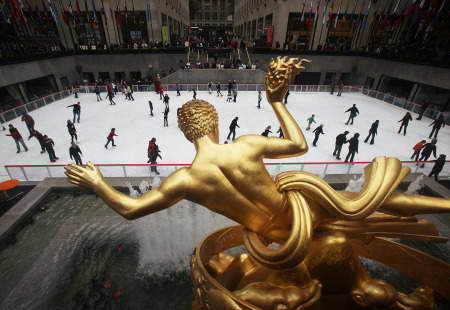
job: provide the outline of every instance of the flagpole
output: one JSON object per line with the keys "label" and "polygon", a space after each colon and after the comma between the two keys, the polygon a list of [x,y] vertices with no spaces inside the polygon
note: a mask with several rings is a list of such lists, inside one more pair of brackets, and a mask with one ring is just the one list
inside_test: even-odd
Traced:
{"label": "flagpole", "polygon": [[316,32],[317,24],[317,19],[314,26],[314,30],[313,37],[310,49],[313,50],[314,48],[314,44]]}
{"label": "flagpole", "polygon": [[[358,49],[357,50],[357,52],[359,52],[359,48],[357,48],[357,43],[358,43],[359,39],[359,37],[361,30],[362,22],[359,26],[356,37],[356,41],[355,42],[354,47]],[[362,9],[364,8],[365,0],[363,2]],[[360,11],[361,13],[361,10]],[[357,20],[358,22],[358,19]]]}

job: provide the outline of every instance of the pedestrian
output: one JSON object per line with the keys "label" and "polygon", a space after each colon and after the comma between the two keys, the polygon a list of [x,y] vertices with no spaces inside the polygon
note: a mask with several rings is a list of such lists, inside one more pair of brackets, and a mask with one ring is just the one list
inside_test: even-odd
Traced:
{"label": "pedestrian", "polygon": [[71,160],[75,160],[76,164],[78,165],[82,165],[82,161],[80,155],[83,156],[82,152],[78,145],[74,142],[72,141],[70,149],[69,147],[69,152]]}
{"label": "pedestrian", "polygon": [[345,133],[340,134],[336,137],[335,148],[333,154],[333,156],[336,156],[336,159],[341,160],[340,155],[342,148],[343,144],[349,142],[346,137],[349,132],[347,131],[343,132]]}
{"label": "pedestrian", "polygon": [[168,127],[168,118],[169,108],[165,108],[164,113],[163,111],[164,117],[164,127]]}
{"label": "pedestrian", "polygon": [[358,134],[360,133],[355,133],[353,137],[348,141],[349,143],[349,151],[346,157],[345,162],[348,162],[350,159],[350,162],[353,162],[353,158],[354,160],[355,153],[358,153],[358,149],[359,141],[358,139],[360,135]]}
{"label": "pedestrian", "polygon": [[95,95],[96,93],[97,101],[103,100],[102,99],[100,95],[100,90],[98,86],[99,85],[96,85],[94,91]]}
{"label": "pedestrian", "polygon": [[126,91],[128,95],[128,100],[130,100],[134,101],[134,97],[132,95],[133,92],[131,87],[129,86],[131,85],[128,85]]}
{"label": "pedestrian", "polygon": [[56,157],[53,147],[55,146],[55,145],[54,141],[46,135],[44,135],[43,138],[43,144],[49,156],[51,162],[55,162],[60,158]]}
{"label": "pedestrian", "polygon": [[288,102],[288,97],[290,94],[289,89],[288,89],[285,95],[284,100],[284,104],[287,104]]}
{"label": "pedestrian", "polygon": [[421,151],[423,147],[426,142],[427,141],[423,140],[419,142],[413,147],[414,152],[410,159],[413,159],[414,157],[414,161],[418,161],[419,156]]}
{"label": "pedestrian", "polygon": [[[422,153],[421,154],[421,159],[420,157],[419,161],[425,160],[423,161],[427,161],[430,156],[431,156],[432,152],[435,158],[437,157],[436,154],[437,149],[436,147],[437,139],[435,138],[430,141],[430,142],[425,144],[423,147]],[[419,167],[423,168],[425,167],[425,163],[421,163],[423,164]],[[419,165],[419,163],[415,164],[418,165]]]}
{"label": "pedestrian", "polygon": [[73,123],[75,123],[75,119],[77,118],[78,123],[80,122],[80,118],[81,110],[80,102],[78,102],[75,104],[67,106],[67,108],[72,107],[73,107]]}
{"label": "pedestrian", "polygon": [[317,127],[317,128],[313,130],[313,133],[315,133],[315,138],[313,142],[313,146],[315,147],[317,146],[317,142],[320,136],[320,134],[324,134],[323,130],[323,126],[325,125],[322,124]]}
{"label": "pedestrian", "polygon": [[270,124],[269,126],[267,126],[265,130],[261,135],[267,137],[268,137],[268,134],[271,133],[272,133],[270,129],[271,129],[271,128]]}
{"label": "pedestrian", "polygon": [[110,92],[108,92],[107,96],[110,102],[110,105],[116,105],[116,104],[113,100],[114,95],[112,91]]}
{"label": "pedestrian", "polygon": [[426,99],[424,103],[422,105],[420,109],[420,111],[419,116],[415,119],[420,120],[421,120],[423,116],[430,104],[430,103],[429,99]]}
{"label": "pedestrian", "polygon": [[119,136],[115,134],[115,128],[112,128],[108,136],[107,137],[107,142],[105,146],[105,148],[107,148],[109,143],[112,142],[112,146],[115,147],[116,145],[114,143],[114,136]]}
{"label": "pedestrian", "polygon": [[227,140],[231,140],[230,139],[231,134],[233,134],[233,141],[235,140],[236,132],[236,127],[240,128],[240,127],[237,123],[237,122],[239,118],[237,117],[234,118],[229,127],[230,131],[228,135]]}
{"label": "pedestrian", "polygon": [[33,118],[28,114],[25,111],[22,116],[21,121],[24,121],[31,135],[32,131],[33,133],[35,123]]}
{"label": "pedestrian", "polygon": [[350,113],[349,118],[347,122],[344,124],[348,125],[348,124],[351,120],[351,125],[353,125],[353,121],[356,116],[359,115],[359,111],[356,107],[356,104],[352,104],[354,105],[343,113],[351,112]]}
{"label": "pedestrian", "polygon": [[399,135],[401,133],[402,127],[403,129],[403,134],[406,135],[407,125],[408,127],[409,121],[412,121],[412,117],[410,113],[411,112],[407,112],[404,117],[400,120],[397,122],[402,122],[400,127],[398,131]]}
{"label": "pedestrian", "polygon": [[33,137],[35,137],[38,141],[40,143],[41,149],[41,153],[45,153],[45,148],[43,142],[44,138],[42,134],[39,132],[35,130],[33,130],[33,131],[30,135],[28,139],[29,140]]}
{"label": "pedestrian", "polygon": [[169,109],[169,101],[170,99],[168,95],[166,94],[164,97],[163,101],[165,105],[166,108]]}
{"label": "pedestrian", "polygon": [[315,116],[313,113],[311,117],[307,119],[308,125],[306,129],[308,131],[309,131],[312,123],[316,123],[314,119],[315,117]]}
{"label": "pedestrian", "polygon": [[278,132],[277,130],[277,133],[279,133],[279,138],[284,138],[284,134],[282,129],[280,125]]}
{"label": "pedestrian", "polygon": [[372,138],[370,142],[370,144],[374,144],[375,135],[377,135],[377,129],[379,124],[379,120],[376,120],[372,125],[369,131],[369,133],[364,141],[366,144],[372,135]]}
{"label": "pedestrian", "polygon": [[208,89],[210,95],[212,92],[212,82],[209,82],[208,85]]}
{"label": "pedestrian", "polygon": [[154,116],[153,111],[153,105],[151,101],[148,101],[149,105],[150,112],[150,116]]}
{"label": "pedestrian", "polygon": [[341,81],[340,80],[338,87],[338,95],[336,96],[341,96],[344,85],[345,84]]}
{"label": "pedestrian", "polygon": [[434,160],[435,164],[432,169],[428,176],[429,177],[435,176],[435,181],[438,182],[439,182],[439,174],[442,170],[446,162],[446,156],[445,154],[441,154],[437,160]]}
{"label": "pedestrian", "polygon": [[77,140],[77,132],[75,126],[71,120],[67,120],[67,125],[68,131],[71,136],[71,141],[72,143],[75,137],[75,140]]}
{"label": "pedestrian", "polygon": [[192,86],[192,89],[188,92],[191,92],[192,90],[193,94],[193,99],[196,99],[196,95],[197,93],[194,86]]}
{"label": "pedestrian", "polygon": [[149,159],[147,162],[148,163],[150,163],[150,154],[155,144],[156,140],[156,139],[154,136],[149,142],[147,154]]}
{"label": "pedestrian", "polygon": [[329,94],[333,95],[335,89],[336,83],[336,81],[332,81],[331,86],[331,93]]}
{"label": "pedestrian", "polygon": [[260,103],[262,99],[262,94],[260,90],[258,90],[258,103],[257,108],[260,108]]}
{"label": "pedestrian", "polygon": [[20,153],[20,144],[22,144],[22,145],[25,150],[26,153],[28,150],[27,146],[26,146],[22,137],[18,130],[11,124],[9,124],[9,130],[10,134],[6,134],[6,136],[10,136],[14,139],[17,149],[17,153]]}
{"label": "pedestrian", "polygon": [[232,89],[233,95],[233,99],[234,97],[233,101],[236,102],[236,99],[238,94],[237,87],[233,87],[233,91]]}
{"label": "pedestrian", "polygon": [[219,81],[216,85],[217,98],[218,96],[219,98],[219,93],[222,98],[223,96],[221,93],[221,86]]}
{"label": "pedestrian", "polygon": [[429,136],[429,138],[431,138],[434,132],[434,138],[437,138],[438,133],[441,127],[445,127],[445,121],[442,114],[440,114],[439,117],[428,126],[429,127],[433,125],[432,130]]}
{"label": "pedestrian", "polygon": [[154,166],[151,166],[151,171],[155,172],[158,176],[160,174],[157,170],[157,165],[156,167],[157,161],[157,157],[161,158],[162,159],[161,155],[158,153],[160,153],[159,146],[155,144],[154,145],[154,146],[150,153],[150,163]]}
{"label": "pedestrian", "polygon": [[178,84],[176,84],[177,97],[178,96],[182,95],[180,93],[180,88]]}

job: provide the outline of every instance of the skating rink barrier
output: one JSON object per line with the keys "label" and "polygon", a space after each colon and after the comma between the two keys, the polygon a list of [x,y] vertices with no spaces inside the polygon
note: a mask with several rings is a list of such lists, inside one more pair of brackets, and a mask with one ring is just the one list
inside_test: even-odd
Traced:
{"label": "skating rink barrier", "polygon": [[[371,162],[355,162],[351,163],[339,162],[326,162],[304,163],[300,162],[298,163],[266,163],[266,168],[270,174],[274,177],[281,172],[290,171],[305,171],[316,175],[322,178],[326,175],[361,175],[365,166]],[[175,171],[181,168],[190,166],[187,164],[159,164],[155,165],[147,164],[100,164],[95,166],[102,172],[104,177],[153,177],[158,175],[151,168],[156,167],[160,177],[167,177]],[[64,173],[64,165],[6,165],[5,168],[10,178],[22,181],[41,181],[48,177],[66,177]],[[434,164],[433,160],[425,162],[425,168],[420,168],[423,162],[407,161],[403,161],[402,164],[410,167],[412,172],[419,173],[429,174]],[[450,165],[448,160],[440,174],[440,179],[445,180],[450,179]]]}
{"label": "skating rink barrier", "polygon": [[[0,113],[0,123],[4,124],[16,118],[21,117],[23,113],[27,113],[47,105],[54,102],[74,95],[74,89],[64,90],[32,101],[4,112]],[[385,102],[395,105],[404,109],[415,113],[419,113],[421,105],[393,95],[373,90],[360,86],[350,86],[344,86],[343,93],[360,93]],[[331,85],[290,85],[289,89],[291,93],[308,93],[331,92]],[[237,84],[237,91],[265,91],[265,84]],[[450,125],[450,118],[448,113],[439,111],[431,108],[428,108],[423,116],[435,119],[441,113],[443,114],[446,124]],[[179,84],[180,91],[189,91],[193,88],[197,91],[208,91],[208,84]],[[155,92],[155,85],[132,85],[133,92]],[[92,93],[94,97],[95,86],[82,86],[77,89],[80,94]],[[176,84],[163,84],[161,86],[165,92],[170,91],[176,91]],[[99,86],[100,92],[104,94],[107,93],[107,86]],[[221,84],[221,91],[226,92],[227,83]],[[216,91],[216,85],[214,84],[211,89],[212,93]],[[121,93],[121,86],[118,84],[118,92]],[[337,93],[337,86],[335,90]]]}

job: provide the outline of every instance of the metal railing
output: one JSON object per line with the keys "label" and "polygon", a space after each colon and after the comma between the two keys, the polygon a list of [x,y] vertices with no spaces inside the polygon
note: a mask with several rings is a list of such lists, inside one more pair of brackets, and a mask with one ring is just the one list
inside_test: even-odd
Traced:
{"label": "metal railing", "polygon": [[[265,163],[267,170],[273,177],[282,172],[289,171],[305,171],[317,175],[322,178],[326,175],[334,175],[338,174],[342,175],[359,174],[363,174],[364,167],[372,162],[355,162],[351,163],[335,162],[298,162],[294,163]],[[155,165],[147,164],[98,164],[97,166],[102,173],[104,177],[166,177],[181,168],[190,166],[190,164],[159,164]],[[5,167],[10,179],[16,179],[20,181],[41,181],[48,177],[66,177],[64,173],[64,165],[6,165]],[[412,172],[422,172],[428,174],[433,166],[433,161],[422,162],[408,161],[402,161],[402,164],[410,167]],[[440,179],[450,179],[450,166],[448,163],[440,174]],[[421,163],[426,163],[425,168],[421,168]],[[159,174],[151,170],[154,166]]]}

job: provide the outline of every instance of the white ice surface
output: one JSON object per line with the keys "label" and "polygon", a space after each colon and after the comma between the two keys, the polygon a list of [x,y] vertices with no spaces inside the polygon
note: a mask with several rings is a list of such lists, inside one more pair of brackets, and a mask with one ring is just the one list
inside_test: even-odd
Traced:
{"label": "white ice surface", "polygon": [[[128,101],[119,92],[114,99],[117,105],[110,105],[102,92],[103,101],[97,102],[95,94],[79,94],[79,99],[71,97],[55,102],[30,113],[35,120],[35,129],[53,139],[56,144],[55,149],[59,165],[70,162],[69,152],[70,138],[66,125],[68,120],[73,118],[72,108],[65,108],[71,104],[81,101],[81,122],[76,124],[79,146],[83,153],[83,164],[88,160],[95,164],[146,164],[148,141],[155,136],[163,157],[157,163],[164,164],[189,164],[195,156],[194,146],[186,140],[176,124],[176,109],[192,98],[192,94],[184,91],[181,96],[176,97],[176,92],[167,92],[170,98],[169,127],[163,127],[163,115],[164,105],[155,92],[133,92],[135,101]],[[417,114],[413,113],[413,120],[409,125],[406,136],[397,133],[400,126],[398,122],[407,112],[403,109],[358,93],[343,93],[342,97],[325,93],[291,93],[287,107],[302,129],[310,147],[309,152],[299,157],[271,160],[265,162],[340,162],[332,156],[336,136],[346,130],[350,132],[347,137],[351,138],[356,131],[360,133],[359,153],[355,157],[355,161],[371,161],[374,157],[382,155],[396,157],[402,160],[409,160],[413,152],[412,147],[422,139],[429,141],[431,119],[425,118],[420,121],[416,121]],[[226,101],[226,90],[223,97],[218,97],[213,93],[199,91],[196,98],[206,100],[215,105],[219,115],[220,140],[223,144],[228,134],[230,122],[238,115],[237,136],[248,134],[261,134],[267,126],[271,124],[274,137],[279,127],[275,114],[263,94],[261,109],[257,109],[257,92],[239,92],[236,103]],[[47,154],[40,154],[39,142],[34,138],[28,141],[28,131],[25,124],[18,118],[11,122],[23,136],[30,151],[17,153],[13,138],[5,136],[9,131],[3,131],[0,137],[0,182],[9,179],[3,165],[51,165]],[[447,126],[438,133],[437,153],[450,155],[450,130]],[[373,122],[378,119],[380,123],[374,146],[363,142]],[[343,113],[354,104],[358,106],[360,113],[355,119],[354,125],[345,126],[349,113]],[[321,135],[316,147],[311,147],[314,136],[312,130],[323,123],[325,135]],[[104,148],[106,138],[112,127],[116,127],[115,147]],[[347,165],[329,167],[327,173],[345,173]],[[316,122],[309,131],[305,131],[307,120],[312,114],[316,115]],[[148,100],[153,101],[155,117],[151,117],[149,112]],[[348,143],[342,149],[341,158],[345,158],[348,151]],[[63,167],[54,167],[52,171],[58,171],[57,176],[62,176]],[[426,168],[418,170],[428,173],[433,165],[428,163]],[[448,175],[450,168],[448,163],[441,175]]]}

